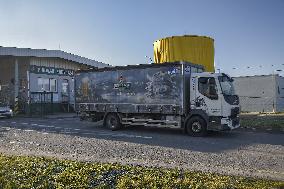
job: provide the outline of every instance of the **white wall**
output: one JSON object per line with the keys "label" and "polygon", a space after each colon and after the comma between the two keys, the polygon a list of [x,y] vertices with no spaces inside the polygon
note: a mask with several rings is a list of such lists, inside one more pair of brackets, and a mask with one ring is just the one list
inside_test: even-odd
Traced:
{"label": "white wall", "polygon": [[270,112],[277,111],[276,108],[276,79],[275,81],[276,76],[274,75],[266,75],[262,76],[258,76],[238,77],[234,78],[234,85],[236,92],[239,96],[240,97],[240,101],[241,111],[256,112]]}
{"label": "white wall", "polygon": [[276,102],[277,100],[277,111],[280,112],[284,112],[284,77],[278,76],[276,78],[276,83],[277,97]]}

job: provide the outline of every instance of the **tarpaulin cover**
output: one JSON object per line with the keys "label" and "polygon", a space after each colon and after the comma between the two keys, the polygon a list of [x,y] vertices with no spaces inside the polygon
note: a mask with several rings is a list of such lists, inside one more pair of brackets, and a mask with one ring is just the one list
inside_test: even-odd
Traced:
{"label": "tarpaulin cover", "polygon": [[185,36],[175,36],[161,39],[154,42],[154,57],[155,63],[174,62],[178,61],[182,61],[191,62],[195,64],[199,64],[204,66],[206,71],[210,72],[214,72],[214,40],[211,38],[203,36],[194,36],[189,35]]}

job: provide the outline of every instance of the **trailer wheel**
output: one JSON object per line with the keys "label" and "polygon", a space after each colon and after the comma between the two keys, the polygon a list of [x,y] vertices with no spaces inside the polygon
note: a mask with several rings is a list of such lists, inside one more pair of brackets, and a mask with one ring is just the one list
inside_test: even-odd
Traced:
{"label": "trailer wheel", "polygon": [[186,128],[187,134],[189,134],[191,136],[197,136],[195,137],[205,136],[207,133],[207,129],[205,120],[198,116],[194,116],[192,117],[188,120],[186,124]]}
{"label": "trailer wheel", "polygon": [[115,114],[109,114],[105,117],[104,124],[105,127],[114,131],[115,130],[117,130],[121,128],[121,123],[119,117]]}

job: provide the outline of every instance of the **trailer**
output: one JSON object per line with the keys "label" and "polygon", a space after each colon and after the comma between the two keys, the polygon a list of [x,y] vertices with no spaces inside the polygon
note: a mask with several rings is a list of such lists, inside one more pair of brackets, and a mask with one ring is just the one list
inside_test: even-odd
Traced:
{"label": "trailer", "polygon": [[[104,125],[111,130],[117,130],[125,126],[141,125],[143,126],[177,128],[183,129],[189,134],[195,136],[204,136],[208,130],[226,130],[233,129],[239,126],[238,113],[239,113],[238,98],[235,94],[223,95],[220,78],[231,86],[231,78],[226,75],[205,72],[202,66],[186,62],[176,62],[174,63],[152,64],[121,66],[103,68],[77,72],[75,76],[75,87],[76,109],[80,115],[81,119],[89,117],[95,121],[104,120]],[[222,103],[222,96],[224,102],[229,101],[226,108]],[[207,89],[211,94],[205,95]]]}

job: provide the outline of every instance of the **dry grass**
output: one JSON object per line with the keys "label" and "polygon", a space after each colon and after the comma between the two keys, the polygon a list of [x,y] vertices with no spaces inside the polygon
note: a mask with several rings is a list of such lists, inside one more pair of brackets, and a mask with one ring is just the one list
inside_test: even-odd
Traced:
{"label": "dry grass", "polygon": [[60,160],[49,158],[10,156],[0,155],[0,188],[8,189],[13,188],[17,189],[26,188],[87,188],[169,188],[219,188],[233,189],[237,188],[252,189],[259,188],[263,189],[268,188],[279,188],[284,187],[284,182],[249,178],[206,173],[160,168],[149,168],[138,166],[124,166],[117,164],[106,164],[79,162],[67,160]]}
{"label": "dry grass", "polygon": [[267,130],[284,131],[284,113],[276,114],[256,114],[250,113],[252,114],[241,114],[240,119],[241,117],[241,127],[248,128],[262,129]]}

